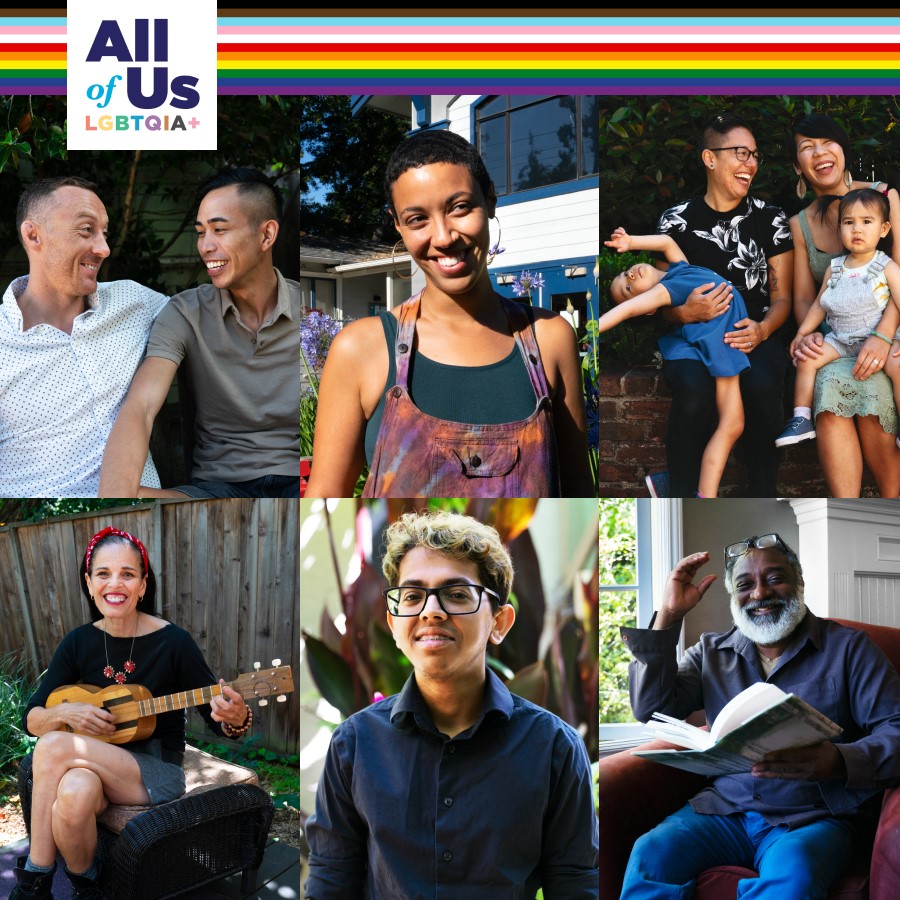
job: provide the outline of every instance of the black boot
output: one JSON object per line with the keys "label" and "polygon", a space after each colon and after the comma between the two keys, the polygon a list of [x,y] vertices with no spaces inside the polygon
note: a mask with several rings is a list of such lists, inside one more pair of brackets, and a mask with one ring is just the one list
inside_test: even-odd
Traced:
{"label": "black boot", "polygon": [[96,880],[89,879],[81,875],[73,874],[66,869],[65,873],[72,884],[73,888],[73,900],[104,900],[104,895],[99,886],[99,862],[98,865],[98,875]]}
{"label": "black boot", "polygon": [[44,873],[26,871],[24,867],[28,857],[18,857],[14,873],[17,884],[11,892],[9,900],[54,900],[51,890],[53,878],[56,870],[56,863],[50,872]]}

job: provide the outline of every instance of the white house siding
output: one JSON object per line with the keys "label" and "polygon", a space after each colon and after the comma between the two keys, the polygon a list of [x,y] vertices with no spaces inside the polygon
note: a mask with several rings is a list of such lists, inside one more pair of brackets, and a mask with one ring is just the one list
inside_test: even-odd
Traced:
{"label": "white house siding", "polygon": [[[548,260],[593,258],[599,251],[599,187],[585,190],[497,208],[497,215],[502,227],[501,245],[507,249],[495,259],[495,267],[534,267],[539,260]],[[497,223],[494,219],[491,223],[491,243],[497,240]]]}

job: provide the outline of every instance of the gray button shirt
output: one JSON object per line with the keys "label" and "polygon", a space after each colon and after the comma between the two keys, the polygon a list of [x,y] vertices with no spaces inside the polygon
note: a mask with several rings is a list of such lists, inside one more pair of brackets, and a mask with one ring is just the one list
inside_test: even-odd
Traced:
{"label": "gray button shirt", "polygon": [[[808,611],[768,679],[786,692],[795,693],[845,729],[835,743],[846,764],[847,779],[816,782],[756,778],[750,774],[716,776],[710,785],[690,801],[698,813],[729,814],[738,811],[756,811],[771,823],[794,827],[833,815],[851,815],[868,798],[900,781],[900,678],[883,652],[864,633],[818,617]],[[754,643],[735,628],[723,634],[707,633],[676,662],[679,626],[660,631],[622,627],[621,634],[634,657],[629,667],[631,701],[636,718],[646,722],[655,710],[681,718],[703,708],[710,723],[731,698],[754,683],[766,680]]]}

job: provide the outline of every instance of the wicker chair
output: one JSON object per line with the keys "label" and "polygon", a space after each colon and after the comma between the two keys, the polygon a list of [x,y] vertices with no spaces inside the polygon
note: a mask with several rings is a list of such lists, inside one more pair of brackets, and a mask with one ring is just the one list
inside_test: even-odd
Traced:
{"label": "wicker chair", "polygon": [[[153,807],[110,807],[98,821],[98,855],[103,864],[102,886],[107,895],[115,900],[152,900],[176,896],[237,872],[242,872],[242,894],[248,894],[261,864],[274,811],[273,799],[259,787],[253,771],[223,761],[187,746],[184,763],[188,791],[179,799]],[[18,773],[18,785],[24,819],[30,835],[32,776],[31,755],[21,761]]]}

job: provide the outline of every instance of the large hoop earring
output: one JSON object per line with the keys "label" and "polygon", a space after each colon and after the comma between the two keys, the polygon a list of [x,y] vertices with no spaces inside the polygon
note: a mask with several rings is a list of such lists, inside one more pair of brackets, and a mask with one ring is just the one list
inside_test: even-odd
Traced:
{"label": "large hoop earring", "polygon": [[393,271],[395,276],[403,280],[411,280],[415,272],[411,272],[410,276],[404,275],[398,270],[395,256],[396,254],[397,246],[403,244],[402,239],[397,241],[392,248],[391,259]]}
{"label": "large hoop earring", "polygon": [[852,176],[849,170],[845,169],[844,176],[844,182],[847,188],[850,189],[852,185]]}
{"label": "large hoop earring", "polygon": [[796,188],[796,192],[797,196],[800,200],[804,199],[808,189],[805,181],[802,175],[799,176]]}
{"label": "large hoop earring", "polygon": [[502,231],[501,224],[498,216],[492,217],[497,221],[498,229],[498,234],[496,242],[489,250],[487,258],[487,266],[489,267],[494,261],[497,255],[505,249],[500,246],[500,242]]}

